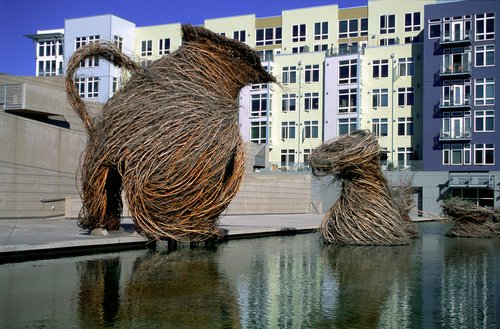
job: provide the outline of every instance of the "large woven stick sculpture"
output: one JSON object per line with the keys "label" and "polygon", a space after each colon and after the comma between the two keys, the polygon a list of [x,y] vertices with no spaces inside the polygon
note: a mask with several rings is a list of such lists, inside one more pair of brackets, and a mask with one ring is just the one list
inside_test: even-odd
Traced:
{"label": "large woven stick sculpture", "polygon": [[[246,84],[274,82],[274,78],[264,70],[256,52],[244,44],[218,35],[204,28],[182,25],[184,44],[177,51],[154,62],[148,68],[140,68],[110,43],[103,42],[93,43],[77,50],[68,63],[66,80],[68,97],[74,109],[83,121],[89,133],[88,143],[81,166],[83,207],[79,219],[80,226],[86,229],[102,228],[110,230],[119,228],[122,210],[121,194],[123,190],[138,231],[155,239],[167,238],[197,242],[219,236],[222,232],[217,228],[218,218],[238,191],[243,174],[244,158],[242,143],[238,125],[238,93]],[[75,73],[81,61],[92,56],[100,56],[114,64],[130,70],[132,74],[128,81],[105,105],[101,114],[94,118],[89,115],[75,88]]]}
{"label": "large woven stick sculpture", "polygon": [[326,214],[320,227],[320,231],[324,241],[328,243],[360,245],[397,245],[409,243],[409,236],[400,211],[395,205],[386,179],[381,170],[379,158],[380,150],[376,136],[368,132],[360,130],[350,135],[343,135],[314,149],[309,159],[313,174],[318,177],[332,175],[334,181],[341,181],[341,191],[338,199]]}
{"label": "large woven stick sculpture", "polygon": [[500,209],[495,209],[479,206],[474,202],[458,198],[451,198],[442,201],[441,204],[442,211],[445,216],[453,225],[446,233],[447,236],[454,237],[468,237],[487,238],[500,233],[500,227],[498,223],[500,222]]}

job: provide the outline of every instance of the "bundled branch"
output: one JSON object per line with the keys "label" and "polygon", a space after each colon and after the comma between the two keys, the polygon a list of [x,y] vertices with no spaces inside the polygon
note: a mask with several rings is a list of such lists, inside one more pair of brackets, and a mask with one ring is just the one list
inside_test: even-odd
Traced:
{"label": "bundled branch", "polygon": [[446,234],[447,236],[458,237],[489,237],[500,232],[498,225],[499,220],[498,209],[492,209],[485,207],[479,206],[472,202],[458,198],[451,198],[442,201],[441,206],[443,214],[454,224]]}
{"label": "bundled branch", "polygon": [[[276,81],[262,67],[257,53],[242,43],[218,35],[204,28],[182,25],[184,45],[175,52],[156,61],[146,68],[139,67],[110,43],[100,42],[90,44],[77,50],[68,63],[66,82],[68,98],[75,111],[84,122],[89,134],[88,142],[81,165],[81,194],[83,205],[79,218],[79,225],[86,229],[102,228],[111,230],[119,228],[122,211],[122,191],[125,196],[138,231],[155,239],[167,238],[197,242],[220,236],[222,232],[217,228],[218,218],[238,191],[243,174],[244,158],[242,142],[238,125],[238,95],[241,88],[249,83],[263,83]],[[130,79],[105,105],[99,117],[91,118],[77,93],[73,79],[81,61],[93,56],[99,56],[132,72]]]}
{"label": "bundled branch", "polygon": [[350,135],[344,135],[323,144],[314,150],[308,159],[313,173],[316,177],[333,176],[333,180],[341,182],[341,191],[338,199],[326,214],[320,227],[320,231],[324,241],[328,243],[362,245],[390,245],[407,244],[413,234],[409,234],[411,223],[403,219],[407,214],[407,205],[409,201],[405,201],[405,205],[399,206],[395,204],[395,200],[380,166],[380,150],[376,136],[366,131],[360,130]]}

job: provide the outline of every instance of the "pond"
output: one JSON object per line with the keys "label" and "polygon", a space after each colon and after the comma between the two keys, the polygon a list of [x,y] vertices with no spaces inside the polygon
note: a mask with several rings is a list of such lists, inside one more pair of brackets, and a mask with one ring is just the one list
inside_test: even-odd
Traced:
{"label": "pond", "polygon": [[302,328],[494,328],[500,326],[500,238],[483,239],[449,238],[442,236],[447,226],[439,223],[421,223],[417,225],[424,236],[408,246],[388,247],[353,247],[323,246],[317,234],[303,234],[229,241],[211,248],[185,246],[174,252],[156,252],[141,250],[0,265],[0,328]]}

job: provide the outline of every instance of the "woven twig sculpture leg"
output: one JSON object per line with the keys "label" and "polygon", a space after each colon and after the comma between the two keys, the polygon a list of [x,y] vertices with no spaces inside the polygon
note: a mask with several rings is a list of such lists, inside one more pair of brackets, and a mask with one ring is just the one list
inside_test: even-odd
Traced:
{"label": "woven twig sculpture leg", "polygon": [[[138,231],[155,239],[166,238],[196,242],[219,236],[221,232],[216,228],[219,216],[238,191],[243,174],[244,159],[242,142],[238,124],[238,93],[246,84],[274,82],[274,78],[264,70],[256,52],[244,44],[218,35],[204,28],[182,25],[184,44],[177,51],[156,61],[149,67],[141,68],[108,42],[93,43],[77,50],[69,61],[66,78],[68,98],[89,132],[89,138],[81,166],[83,207],[79,222],[82,227],[91,230],[98,227],[115,230],[119,225],[122,209],[121,195],[123,191]],[[80,62],[86,58],[100,56],[116,65],[128,69],[132,74],[129,80],[105,105],[102,112],[95,119],[89,115],[76,91],[73,79]]]}
{"label": "woven twig sculpture leg", "polygon": [[386,179],[381,171],[379,154],[380,150],[376,137],[371,133],[361,130],[349,135],[341,136],[316,148],[309,157],[309,162],[312,169],[313,175],[320,177],[332,175],[334,181],[341,181],[341,191],[338,199],[326,214],[320,227],[320,231],[324,241],[328,243],[360,245],[396,245],[409,243],[409,238],[402,215],[394,202]]}

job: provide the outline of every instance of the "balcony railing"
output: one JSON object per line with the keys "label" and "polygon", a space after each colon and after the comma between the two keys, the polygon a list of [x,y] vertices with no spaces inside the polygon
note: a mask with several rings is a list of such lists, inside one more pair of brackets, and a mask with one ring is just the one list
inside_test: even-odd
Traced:
{"label": "balcony railing", "polygon": [[439,105],[440,109],[447,110],[453,110],[462,109],[466,110],[470,109],[472,104],[472,100],[470,96],[463,99],[456,99],[455,100],[453,96],[445,96],[440,99],[440,103]]}
{"label": "balcony railing", "polygon": [[495,186],[495,177],[488,172],[480,173],[482,172],[449,172],[449,181],[448,185],[451,187],[484,187],[491,188]]}
{"label": "balcony railing", "polygon": [[464,76],[470,76],[471,74],[471,66],[470,64],[466,62],[466,63],[457,64],[453,64],[450,66],[441,68],[440,72],[440,76],[443,77],[448,77],[452,78]]}
{"label": "balcony railing", "polygon": [[441,130],[440,133],[439,140],[442,141],[470,141],[471,139],[471,130],[469,127],[468,129],[464,129],[452,131],[446,130]]}
{"label": "balcony railing", "polygon": [[461,30],[457,30],[452,33],[453,32],[445,32],[441,35],[440,42],[441,45],[451,45],[449,46],[463,45],[470,44],[472,41],[472,32],[470,31]]}

